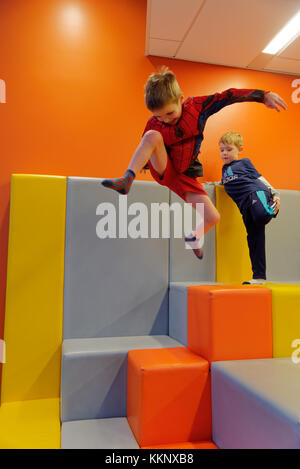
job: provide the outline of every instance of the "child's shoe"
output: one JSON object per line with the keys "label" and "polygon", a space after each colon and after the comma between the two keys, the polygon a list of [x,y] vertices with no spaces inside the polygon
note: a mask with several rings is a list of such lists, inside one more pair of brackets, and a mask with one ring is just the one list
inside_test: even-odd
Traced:
{"label": "child's shoe", "polygon": [[199,240],[192,232],[192,234],[186,237],[185,236],[185,241],[190,248],[192,248],[193,251],[197,258],[201,260],[203,257],[204,253],[202,249],[200,248],[201,242],[200,238]]}
{"label": "child's shoe", "polygon": [[254,285],[263,285],[267,282],[266,281],[265,279],[254,279],[247,281],[243,282],[243,285],[247,284]]}

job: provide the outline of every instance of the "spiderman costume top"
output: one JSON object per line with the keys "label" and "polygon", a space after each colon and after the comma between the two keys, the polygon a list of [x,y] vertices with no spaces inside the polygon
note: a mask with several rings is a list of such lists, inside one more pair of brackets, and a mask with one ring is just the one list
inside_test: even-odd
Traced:
{"label": "spiderman costume top", "polygon": [[[176,125],[171,125],[161,122],[154,116],[149,119],[145,128],[144,133],[150,130],[154,130],[159,131],[162,135],[168,155],[176,172],[181,173],[193,178],[203,176],[203,170],[202,165],[197,158],[200,152],[200,147],[204,137],[203,133],[206,122],[209,117],[223,108],[228,105],[240,102],[264,102],[265,93],[263,90],[247,89],[236,89],[232,88],[220,93],[216,93],[212,95],[196,97],[189,97],[183,103],[181,116]],[[144,168],[150,168],[147,164]]]}

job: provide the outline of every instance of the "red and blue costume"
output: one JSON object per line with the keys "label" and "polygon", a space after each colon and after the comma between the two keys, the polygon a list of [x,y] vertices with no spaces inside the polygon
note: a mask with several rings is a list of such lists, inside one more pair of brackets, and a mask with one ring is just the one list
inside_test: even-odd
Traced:
{"label": "red and blue costume", "polygon": [[206,122],[209,117],[223,108],[231,104],[242,102],[264,102],[265,92],[261,90],[249,89],[236,89],[232,88],[220,93],[216,93],[212,95],[197,97],[189,97],[183,103],[181,116],[176,125],[171,125],[161,122],[154,116],[149,119],[145,128],[144,133],[150,130],[156,130],[162,135],[168,156],[168,161],[166,169],[162,177],[157,173],[149,161],[148,166],[154,179],[160,184],[166,186],[183,198],[185,192],[191,191],[206,195],[202,185],[195,179],[203,175],[203,170],[202,165],[198,160],[201,144],[204,138],[203,133]]}

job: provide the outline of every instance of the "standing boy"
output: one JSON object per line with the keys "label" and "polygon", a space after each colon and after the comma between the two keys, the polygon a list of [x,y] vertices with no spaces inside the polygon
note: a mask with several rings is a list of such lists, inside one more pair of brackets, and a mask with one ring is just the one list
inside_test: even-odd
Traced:
{"label": "standing boy", "polygon": [[255,168],[249,158],[238,158],[243,149],[243,140],[241,135],[236,132],[228,132],[223,135],[219,141],[221,157],[224,163],[222,170],[222,182],[227,193],[237,205],[242,215],[244,224],[247,231],[247,238],[253,274],[253,279],[243,283],[246,284],[264,284],[266,279],[265,233],[265,225],[269,223],[271,219],[277,216],[280,204],[280,195]]}

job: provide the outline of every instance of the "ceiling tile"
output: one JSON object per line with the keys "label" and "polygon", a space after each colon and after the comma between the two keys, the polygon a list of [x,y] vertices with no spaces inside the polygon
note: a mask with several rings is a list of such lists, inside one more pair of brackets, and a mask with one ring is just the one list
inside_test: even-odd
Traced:
{"label": "ceiling tile", "polygon": [[300,60],[300,35],[296,40],[289,45],[280,55],[280,57],[296,59]]}
{"label": "ceiling tile", "polygon": [[204,1],[205,0],[190,0],[186,1],[178,0],[147,0],[151,3],[148,6],[148,15],[150,13],[150,21],[148,34],[150,38],[155,38],[171,40],[181,40],[191,24],[194,18]]}
{"label": "ceiling tile", "polygon": [[276,71],[294,74],[300,74],[300,60],[296,60],[279,57],[275,57],[269,61],[265,68],[265,70],[272,71]]}
{"label": "ceiling tile", "polygon": [[242,67],[246,67],[262,50],[283,25],[299,10],[299,0],[253,0],[249,1],[243,0],[206,0],[197,19],[185,39],[175,58],[197,61]]}
{"label": "ceiling tile", "polygon": [[174,57],[177,49],[180,43],[176,41],[172,41],[156,39],[152,39],[150,38],[148,46],[148,53],[149,55],[153,55],[167,57]]}

